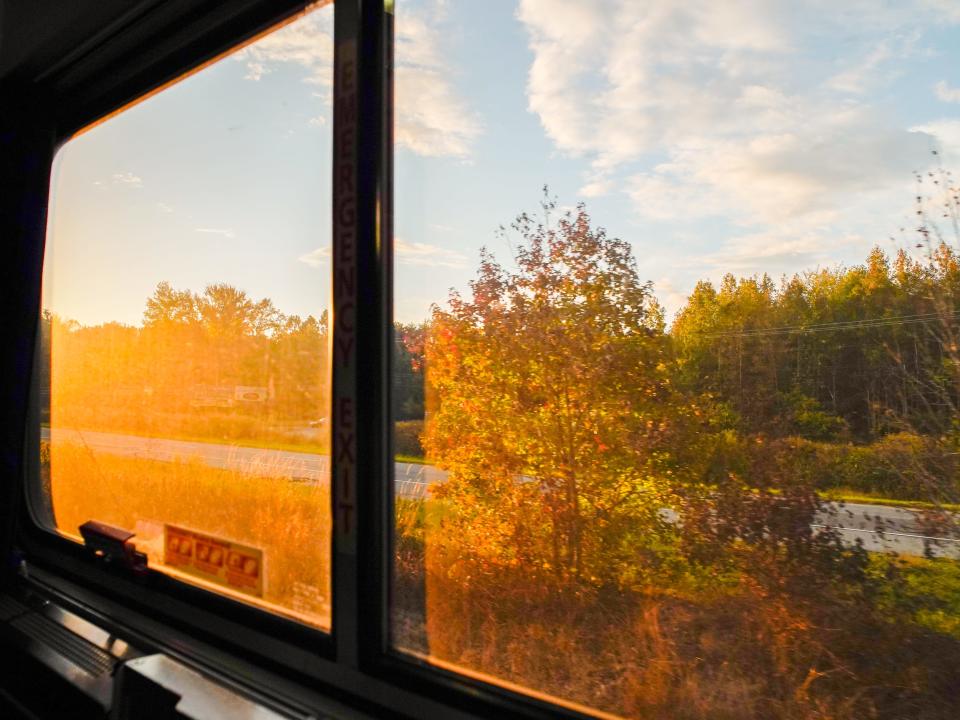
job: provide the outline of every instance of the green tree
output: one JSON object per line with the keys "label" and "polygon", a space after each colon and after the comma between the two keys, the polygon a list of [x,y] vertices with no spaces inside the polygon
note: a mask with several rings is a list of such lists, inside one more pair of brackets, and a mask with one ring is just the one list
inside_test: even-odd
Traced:
{"label": "green tree", "polygon": [[302,422],[315,420],[324,415],[328,396],[327,327],[327,315],[325,310],[319,321],[311,315],[302,320],[299,316],[287,316],[271,337],[271,379],[275,389],[276,403],[282,415]]}
{"label": "green tree", "polygon": [[424,346],[427,329],[427,323],[394,323],[393,373],[393,416],[395,420],[423,420],[425,413]]}

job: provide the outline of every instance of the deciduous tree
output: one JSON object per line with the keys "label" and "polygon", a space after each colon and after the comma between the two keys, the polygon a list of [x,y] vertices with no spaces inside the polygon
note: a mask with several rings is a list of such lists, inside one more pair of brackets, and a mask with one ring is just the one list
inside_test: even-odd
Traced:
{"label": "deciduous tree", "polygon": [[670,381],[663,315],[648,283],[640,279],[629,244],[594,226],[583,205],[551,222],[556,207],[547,201],[543,223],[522,214],[512,226],[518,237],[511,268],[484,250],[470,298],[452,293],[448,309],[434,308],[426,350],[428,380],[439,398],[426,431],[427,454],[450,471],[450,479],[437,491],[454,509],[447,521],[467,552],[483,555],[500,566],[517,566],[528,572],[547,571],[560,579],[613,580],[637,564],[631,560],[653,532],[669,530],[660,510],[670,504],[668,475],[679,470],[675,455],[684,416],[696,410],[680,403]]}

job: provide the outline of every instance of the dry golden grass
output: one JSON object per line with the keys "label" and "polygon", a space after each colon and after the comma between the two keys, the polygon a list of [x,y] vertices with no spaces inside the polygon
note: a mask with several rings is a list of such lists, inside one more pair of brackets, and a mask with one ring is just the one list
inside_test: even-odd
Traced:
{"label": "dry golden grass", "polygon": [[[952,616],[953,579],[946,564],[926,560],[926,585],[912,589],[922,578],[910,576],[900,591],[888,586],[882,598],[871,585],[862,592],[829,582],[805,590],[785,576],[783,587],[762,585],[745,569],[736,585],[687,592],[664,577],[661,583],[631,590],[562,583],[516,568],[473,562],[441,528],[423,527],[405,517],[398,527],[417,539],[425,554],[419,569],[422,599],[409,591],[396,597],[411,603],[410,614],[421,613],[425,627],[419,635],[412,623],[397,627],[399,646],[443,667],[459,668],[509,686],[525,688],[620,717],[689,720],[954,720],[960,697],[960,640],[944,621],[918,623],[915,614],[917,601]],[[891,558],[880,558],[876,574],[879,582]],[[934,597],[933,582],[947,586]],[[410,560],[400,567],[418,569]]]}
{"label": "dry golden grass", "polygon": [[[808,675],[819,667],[807,664],[809,649],[797,646],[796,634],[777,627],[770,608],[742,597],[731,597],[719,603],[698,603],[654,596],[607,600],[552,596],[544,591],[536,600],[519,598],[522,580],[515,577],[500,597],[478,588],[465,593],[460,585],[430,572],[426,581],[427,658],[447,667],[460,667],[521,687],[624,718],[668,718],[672,720],[853,720],[858,717],[898,717],[874,713],[869,701],[848,709],[835,699],[808,696]],[[536,588],[530,587],[527,594],[538,595]],[[860,690],[854,681],[849,689]]]}
{"label": "dry golden grass", "polygon": [[163,570],[163,524],[169,523],[262,549],[264,560],[264,602],[300,620],[329,629],[330,537],[329,487],[294,482],[284,477],[258,477],[235,471],[209,467],[197,459],[172,462],[164,462],[109,455],[68,443],[54,443],[50,449],[50,487],[57,528],[68,535],[77,536],[80,524],[93,519],[136,532],[136,547],[147,552],[150,566]]}

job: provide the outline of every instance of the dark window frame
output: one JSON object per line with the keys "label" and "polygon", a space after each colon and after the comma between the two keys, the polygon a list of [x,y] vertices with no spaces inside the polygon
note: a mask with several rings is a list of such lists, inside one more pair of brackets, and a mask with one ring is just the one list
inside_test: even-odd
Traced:
{"label": "dark window frame", "polygon": [[[171,1],[139,9],[91,47],[28,87],[0,86],[0,99],[17,96],[26,100],[15,123],[0,124],[0,151],[7,137],[17,146],[0,164],[0,181],[13,190],[0,203],[0,230],[12,230],[14,242],[0,254],[18,274],[0,295],[16,313],[15,352],[5,355],[0,371],[9,369],[18,392],[0,412],[20,434],[13,433],[3,466],[6,483],[0,487],[0,512],[7,520],[0,550],[17,561],[7,564],[2,580],[42,595],[107,628],[232,677],[272,673],[291,685],[276,691],[281,698],[320,691],[355,707],[413,715],[461,717],[584,718],[592,715],[588,709],[526,693],[438,667],[394,649],[390,642],[390,607],[393,565],[393,469],[390,370],[392,340],[393,264],[392,208],[393,92],[393,1],[338,0],[335,9],[335,73],[351,63],[355,73],[354,111],[345,113],[348,76],[334,75],[334,200],[353,183],[355,216],[349,223],[355,252],[337,255],[350,239],[334,227],[334,285],[333,343],[348,337],[356,350],[351,361],[333,360],[334,402],[348,402],[331,413],[334,438],[331,457],[333,627],[330,635],[155,572],[140,580],[90,564],[79,545],[37,526],[28,510],[24,478],[36,473],[40,429],[27,394],[35,358],[50,169],[57,149],[78,130],[146,97],[308,7],[305,1],[235,0],[231,3]],[[352,501],[353,538],[344,526],[342,499]],[[345,452],[338,432],[351,423],[357,431]],[[353,175],[339,174],[336,159],[341,152]],[[16,572],[23,557],[31,571],[29,580]],[[158,622],[175,640],[158,638]],[[26,214],[25,223],[11,220],[13,213]]]}

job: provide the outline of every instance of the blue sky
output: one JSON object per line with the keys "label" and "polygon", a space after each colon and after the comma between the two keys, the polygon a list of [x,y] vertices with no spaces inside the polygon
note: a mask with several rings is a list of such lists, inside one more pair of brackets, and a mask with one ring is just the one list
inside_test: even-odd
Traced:
{"label": "blue sky", "polygon": [[[960,5],[953,0],[672,2],[540,0],[401,0],[397,3],[396,308],[398,320],[417,321],[473,276],[481,245],[507,260],[510,246],[495,231],[523,210],[535,211],[545,183],[564,207],[583,200],[596,223],[633,244],[640,268],[672,315],[698,279],[768,271],[774,277],[820,266],[859,263],[874,244],[892,250],[911,242],[897,230],[909,225],[915,188],[911,172],[929,167],[936,148],[945,166],[960,170]],[[61,153],[55,172],[46,304],[86,324],[114,320],[139,324],[145,299],[160,280],[197,291],[210,282],[230,282],[292,314],[318,314],[329,296],[331,7],[325,7],[72,140]]]}

